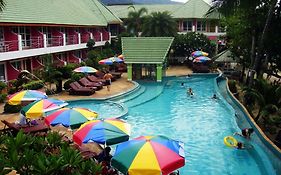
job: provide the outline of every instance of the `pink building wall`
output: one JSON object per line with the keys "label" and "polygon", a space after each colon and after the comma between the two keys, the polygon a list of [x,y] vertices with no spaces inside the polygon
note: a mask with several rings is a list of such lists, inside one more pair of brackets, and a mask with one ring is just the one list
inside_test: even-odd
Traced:
{"label": "pink building wall", "polygon": [[62,33],[57,29],[59,28],[52,28],[52,46],[62,46],[63,44],[63,33]]}
{"label": "pink building wall", "polygon": [[8,60],[6,63],[7,75],[7,79],[8,81],[13,80],[17,78],[20,72],[20,71],[15,69]]}
{"label": "pink building wall", "polygon": [[67,62],[70,63],[77,63],[78,65],[79,61],[79,58],[74,55],[74,52],[70,51],[72,52],[69,52]]}
{"label": "pink building wall", "polygon": [[101,41],[101,34],[99,30],[95,29],[93,30],[93,34],[95,42]]}
{"label": "pink building wall", "polygon": [[67,44],[78,44],[78,33],[73,29],[75,28],[68,28],[67,30],[68,36],[68,40]]}
{"label": "pink building wall", "polygon": [[5,48],[6,46],[8,50],[6,51],[17,51],[19,49],[18,44],[19,44],[18,41],[18,35],[16,33],[12,32],[12,27],[6,27],[5,25],[4,30],[4,34],[5,44]]}
{"label": "pink building wall", "polygon": [[31,27],[31,44],[32,48],[43,48],[44,46],[43,38],[43,34],[40,32],[39,31],[39,27]]}
{"label": "pink building wall", "polygon": [[36,57],[32,57],[32,64],[33,68],[32,66],[32,71],[38,69],[42,68],[44,65],[42,65],[39,61],[37,55]]}
{"label": "pink building wall", "polygon": [[108,30],[107,32],[104,28],[101,30],[103,38],[101,39],[104,41],[108,41],[110,36]]}

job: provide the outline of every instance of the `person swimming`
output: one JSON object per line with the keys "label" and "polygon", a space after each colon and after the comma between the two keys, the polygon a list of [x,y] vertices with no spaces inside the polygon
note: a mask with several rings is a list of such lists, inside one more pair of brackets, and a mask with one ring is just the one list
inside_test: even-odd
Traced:
{"label": "person swimming", "polygon": [[250,139],[251,134],[255,131],[254,130],[253,128],[245,128],[241,130],[241,133],[236,132],[232,135],[239,135],[248,139]]}
{"label": "person swimming", "polygon": [[194,94],[192,90],[192,88],[189,88],[187,92],[190,96],[193,96]]}

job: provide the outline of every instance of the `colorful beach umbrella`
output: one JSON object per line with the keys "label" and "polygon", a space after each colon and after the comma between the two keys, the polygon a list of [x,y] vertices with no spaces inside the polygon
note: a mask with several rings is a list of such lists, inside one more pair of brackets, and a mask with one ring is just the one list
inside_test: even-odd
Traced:
{"label": "colorful beach umbrella", "polygon": [[75,142],[80,145],[83,143],[87,143],[92,141],[101,144],[111,145],[126,141],[129,139],[130,131],[130,125],[127,123],[121,120],[111,118],[113,119],[95,120],[89,121],[84,124],[74,133],[73,138],[74,142]]}
{"label": "colorful beach umbrella", "polygon": [[114,156],[111,161],[111,165],[118,169],[120,171],[125,174],[134,175],[148,174],[151,175],[166,175],[181,167],[185,165],[184,152],[183,147],[183,143],[178,141],[172,140],[166,137],[162,136],[142,136],[123,143],[117,145]]}
{"label": "colorful beach umbrella", "polygon": [[197,57],[192,61],[195,63],[204,63],[210,61],[212,60],[208,57],[204,56],[199,56],[201,57]]}
{"label": "colorful beach umbrella", "polygon": [[48,99],[44,99],[38,100],[29,104],[21,109],[21,114],[23,114],[26,118],[30,118],[32,119],[40,117],[42,117],[44,114],[46,112],[61,108],[69,104],[64,101],[50,98]]}
{"label": "colorful beach umbrella", "polygon": [[25,91],[21,91],[16,93],[9,96],[8,97],[8,103],[11,105],[18,105],[22,103],[20,102],[27,101],[33,101],[43,99],[45,99],[49,97],[44,93],[40,91],[34,90],[23,90]]}
{"label": "colorful beach umbrella", "polygon": [[75,69],[74,68],[74,72],[87,73],[94,73],[98,71],[95,69],[95,68],[87,66],[81,66],[83,67],[79,67]]}
{"label": "colorful beach umbrella", "polygon": [[79,128],[81,124],[82,124],[90,120],[91,120],[95,119],[98,115],[97,113],[85,108],[62,108],[49,115],[46,117],[45,118],[45,123],[48,125],[54,126],[58,125],[62,125],[65,127],[69,127],[73,129]]}
{"label": "colorful beach umbrella", "polygon": [[122,63],[125,61],[123,59],[116,57],[109,57],[111,58],[104,59],[99,61],[99,64],[107,65],[111,65],[115,63]]}
{"label": "colorful beach umbrella", "polygon": [[201,56],[206,56],[210,55],[206,52],[200,51],[195,51],[191,53],[191,56],[194,58]]}

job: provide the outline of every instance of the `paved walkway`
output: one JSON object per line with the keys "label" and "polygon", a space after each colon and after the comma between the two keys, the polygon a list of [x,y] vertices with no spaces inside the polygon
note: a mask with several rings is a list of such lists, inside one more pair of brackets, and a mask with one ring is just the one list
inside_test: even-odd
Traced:
{"label": "paved walkway", "polygon": [[[110,91],[107,91],[107,88],[105,87],[94,94],[90,96],[79,96],[69,95],[68,92],[63,92],[63,93],[50,96],[49,97],[55,98],[63,100],[70,100],[86,98],[105,98],[110,96],[115,95],[128,90],[134,87],[133,83],[129,81],[127,81],[127,74],[123,73],[121,78],[112,83]],[[178,76],[190,74],[193,72],[185,66],[171,66],[167,69],[166,74],[168,76]],[[14,122],[18,120],[19,115],[18,113],[14,114],[3,114],[3,110],[4,104],[0,104],[0,120],[7,120],[11,122]],[[0,122],[0,128],[3,128],[4,126],[2,122]]]}

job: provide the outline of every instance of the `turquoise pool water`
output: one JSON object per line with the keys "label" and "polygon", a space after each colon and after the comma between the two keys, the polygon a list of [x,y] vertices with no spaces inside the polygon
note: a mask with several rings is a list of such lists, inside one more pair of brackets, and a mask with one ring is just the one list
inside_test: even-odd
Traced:
{"label": "turquoise pool water", "polygon": [[[121,101],[129,107],[129,112],[123,118],[132,125],[132,138],[142,135],[164,135],[174,139],[182,141],[185,145],[186,165],[180,169],[180,174],[185,175],[189,174],[196,175],[220,175],[224,174],[239,175],[269,175],[276,174],[273,169],[269,159],[258,144],[254,140],[248,141],[238,137],[237,139],[252,145],[254,149],[246,150],[238,150],[226,147],[223,142],[224,137],[240,130],[236,122],[235,112],[231,107],[216,90],[215,81],[215,76],[204,77],[200,76],[196,76],[191,78],[181,77],[166,79],[162,84],[139,82],[146,90],[141,94],[133,99]],[[190,97],[186,92],[189,87],[193,88],[194,96]],[[82,101],[74,105],[84,105],[89,108],[94,106]],[[108,112],[114,116],[114,113],[119,111],[108,111],[106,107],[99,112],[104,113]],[[215,92],[220,99],[216,100],[211,98]],[[180,85],[184,81],[184,88]],[[162,93],[158,93],[160,88]]]}
{"label": "turquoise pool water", "polygon": [[112,102],[107,102],[96,100],[79,100],[75,101],[70,101],[68,107],[78,107],[87,108],[92,110],[98,113],[98,118],[115,118],[121,115],[122,115],[124,109],[119,104]]}

